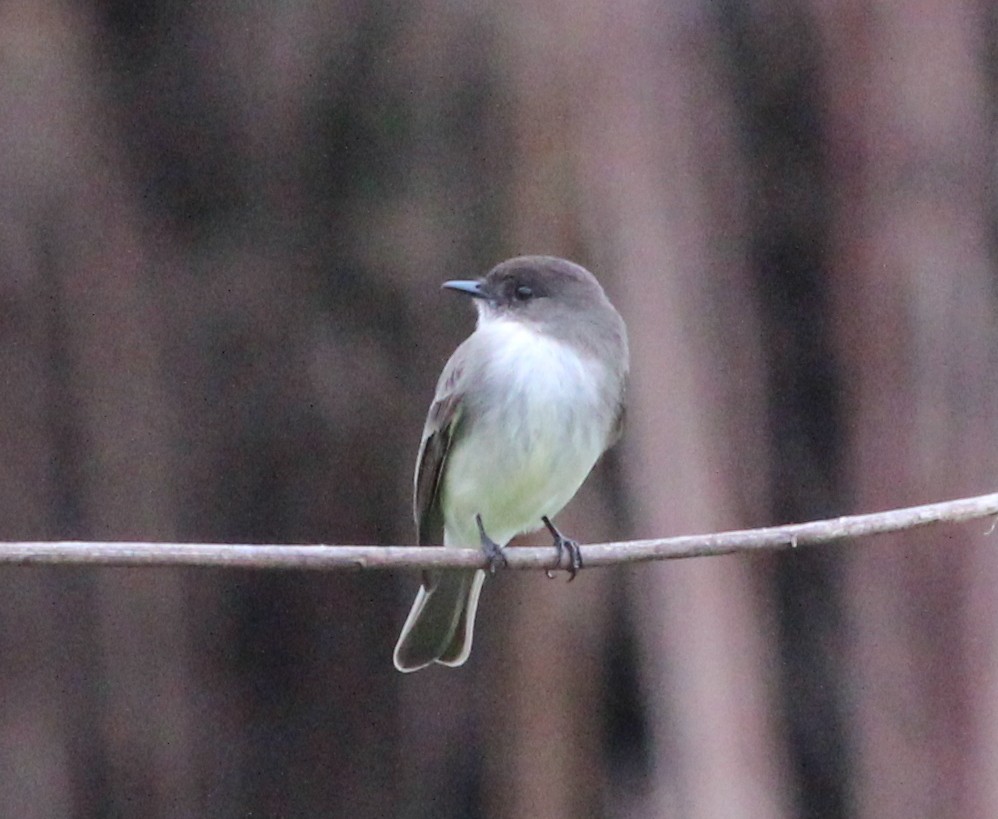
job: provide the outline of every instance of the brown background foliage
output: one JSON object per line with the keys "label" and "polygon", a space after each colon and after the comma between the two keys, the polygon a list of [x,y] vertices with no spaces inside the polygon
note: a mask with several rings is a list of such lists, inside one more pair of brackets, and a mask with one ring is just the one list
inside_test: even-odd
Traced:
{"label": "brown background foliage", "polygon": [[[255,542],[408,543],[411,465],[436,372],[472,323],[466,306],[436,288],[524,251],[566,255],[593,268],[629,323],[634,361],[628,433],[560,521],[583,540],[656,536],[800,520],[993,491],[996,461],[996,8],[988,2],[525,2],[107,3],[5,0],[0,18],[0,538],[167,539]],[[531,573],[497,577],[486,591],[477,648],[465,669],[397,675],[389,656],[416,581],[410,574],[7,568],[0,570],[0,815],[21,817],[332,816],[355,817],[961,817],[998,815],[998,555],[979,524],[775,556],[733,557],[588,572],[570,586]]]}

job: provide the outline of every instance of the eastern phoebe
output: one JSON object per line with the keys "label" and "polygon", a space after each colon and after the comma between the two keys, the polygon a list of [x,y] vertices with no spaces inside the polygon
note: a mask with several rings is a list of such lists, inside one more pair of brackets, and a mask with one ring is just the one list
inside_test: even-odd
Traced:
{"label": "eastern phoebe", "polygon": [[[547,527],[554,537],[559,557],[566,548],[570,552],[572,577],[582,564],[577,543],[562,536],[549,520],[573,497],[602,453],[620,437],[628,363],[628,349],[625,324],[592,274],[577,264],[553,256],[525,256],[504,261],[478,281],[447,281],[442,287],[473,297],[478,316],[477,328],[454,352],[440,376],[424,429],[416,465],[414,508],[418,543],[465,547],[485,549],[493,569],[504,560],[501,549],[516,535]],[[470,653],[476,611],[485,571],[428,570],[396,645],[393,664],[402,672],[414,671],[435,662],[451,666],[463,665]]]}

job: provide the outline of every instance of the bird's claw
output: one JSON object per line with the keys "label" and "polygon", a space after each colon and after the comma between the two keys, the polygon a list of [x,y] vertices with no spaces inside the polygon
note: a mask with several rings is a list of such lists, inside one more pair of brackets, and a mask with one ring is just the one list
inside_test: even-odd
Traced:
{"label": "bird's claw", "polygon": [[504,549],[489,537],[485,531],[481,516],[477,513],[476,520],[480,536],[481,549],[488,559],[489,565],[489,573],[494,576],[499,566],[508,567],[508,561],[504,553]]}
{"label": "bird's claw", "polygon": [[[556,550],[556,558],[557,568],[561,566],[563,553],[567,551],[569,555],[569,582],[574,580],[579,571],[584,567],[579,543],[575,540],[564,536],[554,525],[547,516],[543,516],[542,521],[554,539],[554,546]],[[549,579],[554,577],[553,570],[549,569],[545,572]]]}

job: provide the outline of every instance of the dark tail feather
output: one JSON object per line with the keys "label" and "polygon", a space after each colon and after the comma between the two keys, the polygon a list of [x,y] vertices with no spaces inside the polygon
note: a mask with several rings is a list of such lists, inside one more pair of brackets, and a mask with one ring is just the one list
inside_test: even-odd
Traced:
{"label": "dark tail feather", "polygon": [[430,590],[425,586],[421,587],[404,626],[394,652],[394,664],[400,671],[407,672],[418,670],[434,662],[455,666],[463,664],[470,653],[475,615],[484,572],[446,571],[432,574]]}

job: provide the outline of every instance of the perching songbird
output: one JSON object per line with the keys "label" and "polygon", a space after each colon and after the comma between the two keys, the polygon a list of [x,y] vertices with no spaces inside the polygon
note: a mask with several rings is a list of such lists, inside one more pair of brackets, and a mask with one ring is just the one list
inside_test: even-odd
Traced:
{"label": "perching songbird", "polygon": [[[578,544],[562,536],[550,521],[578,491],[600,456],[621,434],[629,362],[626,326],[593,275],[581,266],[554,256],[525,256],[504,261],[479,280],[445,282],[443,287],[472,297],[479,317],[475,331],[458,347],[442,371],[426,421],[416,465],[414,507],[418,543],[485,549],[493,568],[503,561],[502,548],[515,536],[548,526],[559,553],[570,551],[572,577],[582,564]],[[414,671],[434,663],[460,667],[470,655],[477,607],[485,575],[483,570],[427,570],[394,652],[394,665],[402,672]]]}

